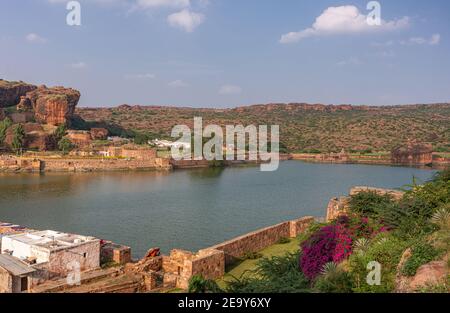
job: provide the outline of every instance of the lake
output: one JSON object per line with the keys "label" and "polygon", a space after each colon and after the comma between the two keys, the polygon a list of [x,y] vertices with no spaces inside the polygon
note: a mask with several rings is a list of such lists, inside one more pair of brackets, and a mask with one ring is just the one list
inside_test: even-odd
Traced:
{"label": "lake", "polygon": [[307,215],[324,216],[329,198],[347,194],[350,186],[363,185],[386,188],[398,188],[412,182],[413,176],[422,182],[431,178],[435,171],[428,169],[386,166],[306,163],[299,161],[281,162],[278,170],[274,172],[260,172],[258,167],[235,167],[219,169],[182,170],[170,172],[55,173],[37,174],[0,174],[0,221],[10,222],[37,229],[49,229],[93,236],[131,246],[134,257],[141,257],[150,247],[161,247],[164,252],[177,248],[195,251],[262,227]]}

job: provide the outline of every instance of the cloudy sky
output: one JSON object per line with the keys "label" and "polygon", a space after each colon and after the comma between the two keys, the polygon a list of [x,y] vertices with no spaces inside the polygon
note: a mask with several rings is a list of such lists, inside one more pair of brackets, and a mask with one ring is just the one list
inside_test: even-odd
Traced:
{"label": "cloudy sky", "polygon": [[367,1],[283,0],[81,0],[81,26],[69,26],[66,22],[68,0],[0,0],[0,79],[21,80],[37,84],[62,85],[78,88],[82,92],[81,106],[114,106],[122,104],[167,105],[205,107],[229,107],[259,103],[280,102],[300,102],[338,104],[344,103],[375,105],[444,102],[450,101],[450,2],[445,0],[390,0],[381,1],[381,25],[371,27],[367,22]]}

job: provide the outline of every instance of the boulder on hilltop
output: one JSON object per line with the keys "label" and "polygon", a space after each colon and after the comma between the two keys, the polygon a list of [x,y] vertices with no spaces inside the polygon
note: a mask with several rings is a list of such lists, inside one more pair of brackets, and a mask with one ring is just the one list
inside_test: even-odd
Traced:
{"label": "boulder on hilltop", "polygon": [[32,85],[22,82],[7,81],[0,78],[0,108],[8,107],[17,105],[20,101],[22,96],[25,96],[29,92],[33,90],[37,89],[37,86]]}
{"label": "boulder on hilltop", "polygon": [[35,114],[36,122],[54,125],[69,124],[74,114],[76,105],[77,105],[80,98],[80,92],[72,88],[58,87],[46,88],[48,87],[40,87],[28,93],[25,96],[30,99]]}

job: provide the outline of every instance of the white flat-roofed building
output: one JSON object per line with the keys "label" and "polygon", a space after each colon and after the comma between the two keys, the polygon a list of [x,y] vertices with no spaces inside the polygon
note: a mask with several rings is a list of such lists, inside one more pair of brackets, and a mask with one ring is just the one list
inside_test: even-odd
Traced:
{"label": "white flat-roofed building", "polygon": [[93,237],[65,233],[49,230],[43,231],[34,231],[11,235],[6,235],[1,238],[1,253],[7,255],[14,257],[36,269],[38,273],[33,273],[33,284],[38,284],[43,281],[57,277],[65,277],[75,269],[80,270],[80,272],[94,269],[100,267],[100,240]]}

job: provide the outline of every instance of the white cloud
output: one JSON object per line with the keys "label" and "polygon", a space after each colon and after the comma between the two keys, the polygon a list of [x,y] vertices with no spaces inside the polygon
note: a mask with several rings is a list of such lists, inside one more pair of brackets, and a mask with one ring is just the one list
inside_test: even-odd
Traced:
{"label": "white cloud", "polygon": [[404,28],[409,26],[409,17],[404,17],[398,20],[386,21],[382,20],[380,25],[376,26],[372,26],[367,23],[367,16],[361,13],[356,6],[346,5],[347,6],[331,7],[327,8],[315,21],[311,27],[297,32],[292,32],[282,35],[280,42],[284,44],[297,42],[308,37],[328,35],[350,34],[363,33],[377,31],[387,31]]}
{"label": "white cloud", "polygon": [[27,34],[25,38],[29,43],[33,43],[42,44],[47,42],[47,39],[35,33],[29,33],[31,34]]}
{"label": "white cloud", "polygon": [[400,44],[405,45],[438,45],[440,42],[441,37],[440,34],[433,34],[429,39],[422,37],[412,37],[407,40],[401,41]]}
{"label": "white cloud", "polygon": [[125,75],[125,79],[130,80],[135,79],[139,80],[148,79],[155,79],[156,77],[156,75],[149,73],[145,73],[141,74],[129,74]]}
{"label": "white cloud", "polygon": [[342,66],[348,66],[346,65],[354,66],[361,65],[362,63],[358,58],[354,57],[339,62],[335,65]]}
{"label": "white cloud", "polygon": [[87,67],[87,64],[84,62],[78,62],[70,64],[70,67],[73,69],[83,69]]}
{"label": "white cloud", "polygon": [[136,5],[142,8],[155,8],[160,7],[177,8],[177,9],[189,7],[191,5],[190,0],[136,0]]}
{"label": "white cloud", "polygon": [[187,83],[181,80],[177,80],[173,81],[169,83],[168,84],[169,87],[178,88],[180,88],[190,86]]}
{"label": "white cloud", "polygon": [[188,9],[183,9],[182,11],[172,14],[167,17],[167,20],[170,26],[181,29],[187,32],[193,32],[196,27],[203,23],[205,18],[203,14],[193,12]]}
{"label": "white cloud", "polygon": [[238,86],[232,85],[222,85],[219,90],[219,94],[224,95],[236,95],[241,93],[242,92],[242,88]]}
{"label": "white cloud", "polygon": [[429,39],[429,44],[432,45],[436,45],[440,43],[441,36],[439,35],[441,34],[433,34],[430,40]]}

